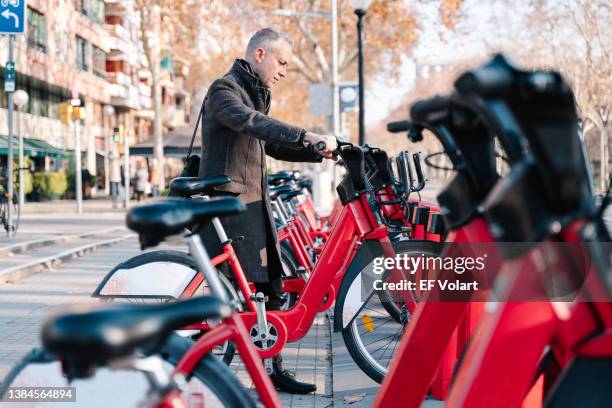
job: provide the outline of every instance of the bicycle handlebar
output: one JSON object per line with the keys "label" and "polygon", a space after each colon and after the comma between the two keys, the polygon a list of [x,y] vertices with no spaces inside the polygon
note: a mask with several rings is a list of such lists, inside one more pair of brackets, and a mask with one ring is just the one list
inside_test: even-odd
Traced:
{"label": "bicycle handlebar", "polygon": [[407,132],[408,131],[412,128],[412,122],[408,120],[400,120],[402,121],[389,122],[387,125],[387,131],[393,133]]}

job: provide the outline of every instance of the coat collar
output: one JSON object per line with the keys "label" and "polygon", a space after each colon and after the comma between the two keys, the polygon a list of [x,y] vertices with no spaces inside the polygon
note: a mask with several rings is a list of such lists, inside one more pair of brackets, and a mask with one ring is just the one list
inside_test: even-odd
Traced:
{"label": "coat collar", "polygon": [[261,80],[250,64],[250,63],[243,59],[236,59],[229,73],[236,78],[248,93],[252,95],[251,98],[255,97],[257,99],[261,98],[262,107],[267,114],[270,106],[270,90],[265,87],[261,81]]}
{"label": "coat collar", "polygon": [[250,64],[250,63],[243,59],[236,59],[230,71],[233,74],[239,78],[243,85],[255,89],[262,89],[268,91],[263,85],[259,77]]}

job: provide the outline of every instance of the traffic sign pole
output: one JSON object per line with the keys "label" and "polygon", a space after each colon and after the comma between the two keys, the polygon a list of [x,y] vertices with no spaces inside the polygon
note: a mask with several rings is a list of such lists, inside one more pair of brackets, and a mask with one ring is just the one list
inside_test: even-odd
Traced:
{"label": "traffic sign pole", "polygon": [[[7,169],[7,186],[6,197],[9,202],[13,200],[13,115],[14,107],[13,103],[14,89],[13,85],[12,91],[10,87],[6,87],[8,94],[8,118],[7,122],[8,126],[8,136]],[[7,237],[11,238],[13,234],[13,222],[12,205],[7,205],[7,222],[8,226],[7,231]],[[10,34],[9,37],[9,63],[13,64],[14,56],[14,35]]]}
{"label": "traffic sign pole", "polygon": [[[8,128],[7,176],[7,188],[5,194],[7,200],[13,200],[13,183],[14,179],[13,174],[13,111],[14,113],[13,99],[15,88],[14,39],[15,41],[15,34],[24,34],[26,27],[26,0],[21,1],[3,1],[0,7],[0,34],[7,34],[9,37],[9,57],[5,67],[5,86],[4,90],[8,95],[8,118],[7,122]],[[10,239],[13,235],[13,222],[12,205],[7,205],[7,235]]]}

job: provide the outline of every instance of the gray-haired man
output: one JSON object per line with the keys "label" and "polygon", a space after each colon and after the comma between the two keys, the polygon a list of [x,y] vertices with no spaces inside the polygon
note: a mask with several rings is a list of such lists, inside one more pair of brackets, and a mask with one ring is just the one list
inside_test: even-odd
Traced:
{"label": "gray-haired man", "polygon": [[[270,90],[285,77],[292,58],[292,43],[283,33],[267,27],[255,33],[248,43],[244,59],[237,59],[228,73],[212,83],[206,95],[202,127],[202,149],[199,177],[225,175],[231,177],[232,182],[217,189],[220,194],[232,194],[241,199],[247,206],[247,211],[237,216],[224,219],[223,224],[229,237],[245,236],[244,240],[234,241],[233,245],[248,278],[255,284],[256,290],[265,293],[269,299],[267,306],[270,310],[278,309],[281,303],[282,269],[275,227],[267,191],[266,172],[266,155],[285,161],[320,161],[322,157],[332,158],[337,143],[333,136],[316,134],[274,119],[267,116],[271,100]],[[291,374],[282,369],[280,356],[274,360],[274,373],[270,376],[278,389],[294,393],[306,393],[316,391],[316,386],[296,381]],[[220,246],[215,234],[204,234],[203,239],[212,256],[220,251]],[[324,141],[327,147],[322,151],[315,151],[312,146]]]}

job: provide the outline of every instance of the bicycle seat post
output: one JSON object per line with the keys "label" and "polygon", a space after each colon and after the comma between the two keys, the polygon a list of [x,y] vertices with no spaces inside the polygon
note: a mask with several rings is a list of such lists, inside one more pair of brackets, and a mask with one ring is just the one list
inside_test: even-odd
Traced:
{"label": "bicycle seat post", "polygon": [[[229,241],[229,240],[225,231],[220,221],[219,217],[215,217],[211,219],[213,225],[216,231],[221,243],[223,244]],[[210,201],[210,197],[207,195],[201,195],[196,197],[204,201]]]}
{"label": "bicycle seat post", "polygon": [[169,390],[173,388],[179,389],[186,381],[181,374],[170,376],[163,367],[163,362],[159,356],[155,355],[144,357],[133,356],[125,359],[120,359],[109,363],[109,367],[116,370],[133,370],[142,372],[145,376],[151,388],[151,392],[147,397],[147,401],[142,402],[147,403],[152,402],[153,404],[158,403]]}
{"label": "bicycle seat post", "polygon": [[197,234],[189,234],[186,238],[190,251],[202,273],[203,273],[213,294],[217,296],[225,302],[229,304],[229,299],[222,283],[217,274],[217,272],[212,265],[209,257],[205,249],[200,236]]}

